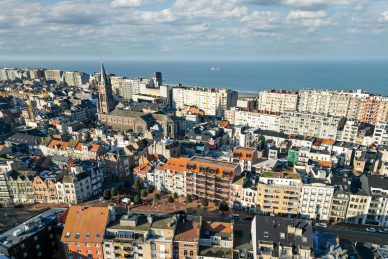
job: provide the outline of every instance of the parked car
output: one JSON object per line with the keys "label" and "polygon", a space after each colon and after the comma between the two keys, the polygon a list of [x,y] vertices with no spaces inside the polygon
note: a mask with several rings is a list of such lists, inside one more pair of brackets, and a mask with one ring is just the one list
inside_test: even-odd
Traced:
{"label": "parked car", "polygon": [[378,232],[383,233],[388,233],[388,228],[383,228],[378,230],[380,231]]}
{"label": "parked car", "polygon": [[316,223],[315,225],[316,227],[327,228],[327,224],[325,223]]}
{"label": "parked car", "polygon": [[372,227],[368,227],[367,229],[366,227],[366,231],[369,232],[376,232],[376,229]]}

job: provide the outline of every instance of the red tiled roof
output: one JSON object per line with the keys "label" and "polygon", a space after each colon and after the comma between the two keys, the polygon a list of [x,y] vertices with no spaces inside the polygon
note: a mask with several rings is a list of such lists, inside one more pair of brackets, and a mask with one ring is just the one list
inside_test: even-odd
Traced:
{"label": "red tiled roof", "polygon": [[106,226],[108,222],[109,216],[109,207],[92,207],[76,205],[72,205],[69,209],[66,219],[66,221],[62,235],[61,240],[63,242],[98,243],[102,243]]}

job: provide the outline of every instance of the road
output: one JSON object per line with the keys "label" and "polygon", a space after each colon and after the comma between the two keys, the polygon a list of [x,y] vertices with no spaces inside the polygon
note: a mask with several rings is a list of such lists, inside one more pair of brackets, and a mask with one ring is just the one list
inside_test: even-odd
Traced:
{"label": "road", "polygon": [[336,224],[338,225],[329,226],[326,228],[315,227],[315,229],[320,230],[323,232],[327,232],[339,236],[340,238],[349,240],[355,242],[366,242],[376,244],[388,244],[388,233],[383,233],[375,232],[377,233],[369,232],[365,231],[367,226],[358,225],[350,224]]}

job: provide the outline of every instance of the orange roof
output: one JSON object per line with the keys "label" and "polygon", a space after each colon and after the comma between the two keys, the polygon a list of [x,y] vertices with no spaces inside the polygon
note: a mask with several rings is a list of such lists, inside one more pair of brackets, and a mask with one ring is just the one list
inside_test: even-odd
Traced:
{"label": "orange roof", "polygon": [[332,163],[331,161],[320,161],[320,165],[321,165],[325,167],[331,167]]}
{"label": "orange roof", "polygon": [[53,140],[49,143],[48,148],[54,148],[55,146],[59,148],[63,149],[67,147],[69,143],[64,141],[54,140]]}
{"label": "orange roof", "polygon": [[92,144],[90,150],[92,152],[97,152],[98,151],[100,146],[97,144]]}
{"label": "orange roof", "polygon": [[75,150],[79,150],[79,152],[82,148],[82,143],[78,143],[75,148]]}
{"label": "orange roof", "polygon": [[61,239],[62,242],[69,242],[92,243],[102,243],[106,226],[108,222],[109,216],[109,207],[91,207],[85,206],[75,205],[70,207],[66,218],[66,222],[64,228]]}
{"label": "orange roof", "polygon": [[255,149],[247,148],[243,148],[239,147],[241,148],[236,148],[233,153],[233,157],[235,157],[243,160],[250,161],[252,160],[254,155]]}
{"label": "orange roof", "polygon": [[231,180],[234,176],[235,170],[237,166],[237,164],[211,159],[200,157],[193,157],[188,161],[187,168],[188,169],[193,172],[197,173],[216,174],[217,177],[229,177]]}
{"label": "orange roof", "polygon": [[208,230],[212,232],[221,233],[219,232],[228,233],[232,233],[232,224],[227,222],[219,222],[207,221],[203,223],[204,226],[203,226],[205,230]]}
{"label": "orange roof", "polygon": [[322,142],[322,144],[329,145],[333,145],[335,142],[335,140],[331,139],[324,139]]}
{"label": "orange roof", "polygon": [[183,157],[179,158],[174,158],[172,157],[168,159],[168,161],[164,164],[163,169],[166,170],[170,170],[174,172],[183,172],[186,170],[187,166],[188,159]]}

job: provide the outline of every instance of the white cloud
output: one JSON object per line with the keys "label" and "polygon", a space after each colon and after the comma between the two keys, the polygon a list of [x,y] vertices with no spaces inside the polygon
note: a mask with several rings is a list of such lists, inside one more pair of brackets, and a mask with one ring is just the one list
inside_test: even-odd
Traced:
{"label": "white cloud", "polygon": [[290,24],[303,26],[308,28],[309,31],[312,32],[316,30],[320,27],[322,27],[327,26],[331,24],[331,21],[327,16],[326,12],[321,10],[317,11],[309,11],[297,10],[293,10],[288,14],[287,19]]}
{"label": "white cloud", "polygon": [[259,30],[266,30],[275,28],[279,26],[281,18],[281,14],[276,12],[266,11],[254,11],[254,12],[241,18],[241,22],[249,24],[248,25],[248,26],[254,29]]}
{"label": "white cloud", "polygon": [[295,10],[297,11],[292,11],[288,14],[287,18],[291,20],[310,19],[324,18],[327,16],[325,11],[319,10],[321,11],[307,11]]}
{"label": "white cloud", "polygon": [[115,7],[136,7],[140,6],[145,2],[142,0],[112,0],[112,6]]}

